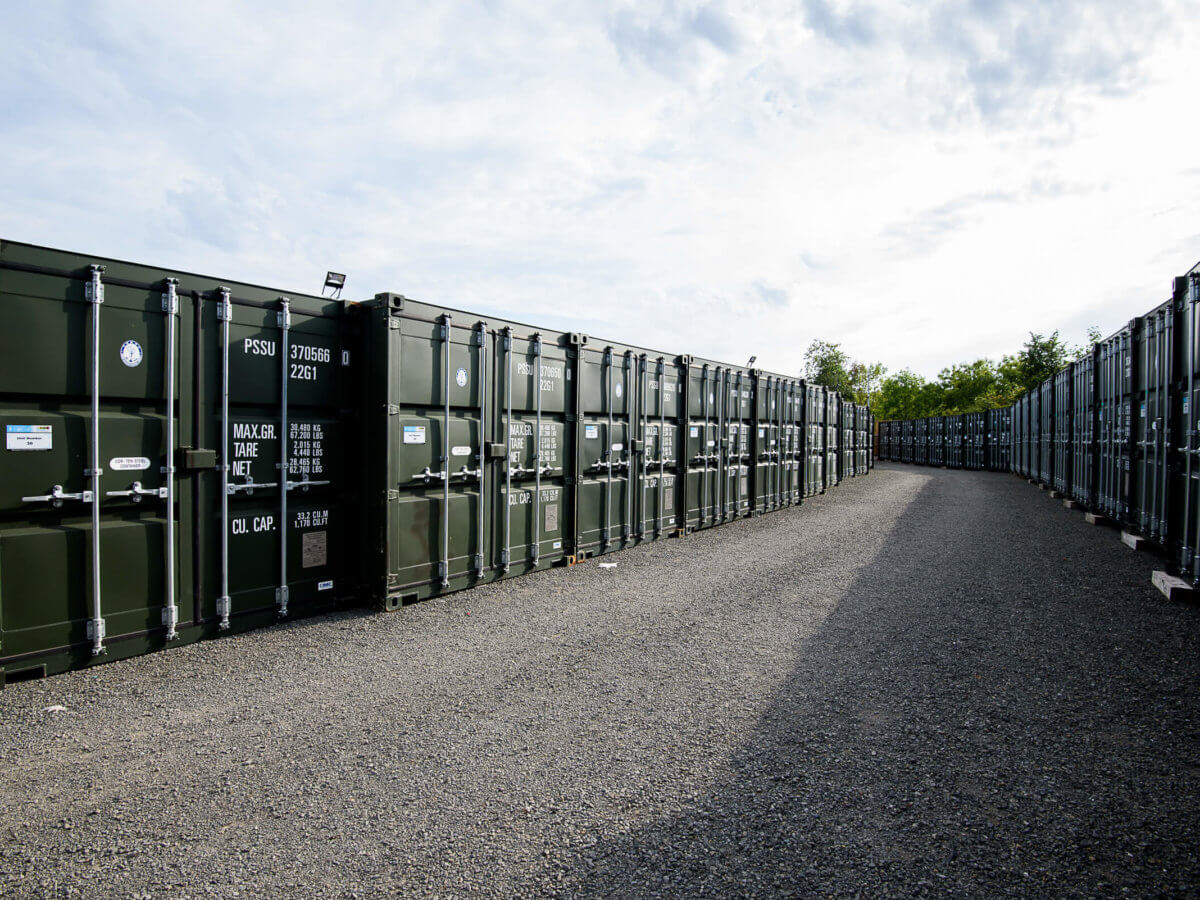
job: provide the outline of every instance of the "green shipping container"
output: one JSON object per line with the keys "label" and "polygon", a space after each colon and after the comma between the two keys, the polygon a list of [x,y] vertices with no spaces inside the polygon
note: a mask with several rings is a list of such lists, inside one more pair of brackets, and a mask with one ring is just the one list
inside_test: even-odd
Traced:
{"label": "green shipping container", "polygon": [[344,509],[352,488],[345,463],[346,395],[354,339],[342,304],[317,297],[281,294],[260,287],[0,241],[0,294],[8,324],[0,334],[0,408],[6,439],[0,470],[0,668],[6,680],[39,675],[112,657],[137,654],[233,627],[256,625],[330,606],[347,591],[344,542],[353,529]]}
{"label": "green shipping container", "polygon": [[150,651],[353,603],[385,608],[799,504],[837,481],[839,395],[796,378],[469,314],[387,293],[356,303],[0,241],[0,293],[9,325],[0,336],[0,412],[7,442],[0,460],[0,683]]}

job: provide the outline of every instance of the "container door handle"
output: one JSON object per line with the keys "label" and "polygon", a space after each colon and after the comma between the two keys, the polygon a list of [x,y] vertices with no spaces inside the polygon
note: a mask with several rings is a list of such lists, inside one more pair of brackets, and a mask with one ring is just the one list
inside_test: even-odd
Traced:
{"label": "container door handle", "polygon": [[26,503],[48,502],[55,508],[61,507],[64,500],[70,499],[79,500],[85,503],[91,503],[93,499],[93,492],[89,490],[76,493],[66,493],[61,484],[54,484],[50,493],[46,495],[27,496],[20,498]]}
{"label": "container door handle", "polygon": [[131,502],[138,503],[143,496],[148,497],[155,497],[159,499],[167,499],[169,490],[165,487],[154,489],[147,489],[142,487],[140,481],[134,481],[128,490],[108,491],[104,496],[113,497],[129,497]]}

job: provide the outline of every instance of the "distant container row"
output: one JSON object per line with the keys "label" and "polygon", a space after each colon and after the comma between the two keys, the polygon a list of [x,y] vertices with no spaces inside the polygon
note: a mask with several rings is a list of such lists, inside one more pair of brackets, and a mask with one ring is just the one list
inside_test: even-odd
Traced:
{"label": "distant container row", "polygon": [[901,462],[965,469],[1009,471],[1011,462],[1011,407],[984,412],[930,417],[912,420],[879,422],[877,443],[880,458]]}
{"label": "distant container row", "polygon": [[0,241],[0,297],[7,321],[0,333],[0,412],[7,442],[0,460],[0,684],[351,604],[386,608],[795,505],[847,478],[868,474],[873,462],[873,423],[866,408],[797,378],[451,310],[388,293],[353,303]]}
{"label": "distant container row", "polygon": [[[1093,346],[1092,351],[1023,395],[1012,407],[971,416],[988,416],[982,452],[983,466],[962,466],[1011,471],[1052,488],[1088,510],[1108,518],[1158,545],[1168,556],[1174,570],[1194,585],[1200,585],[1200,435],[1193,415],[1200,398],[1200,265],[1173,281],[1170,298]],[[960,425],[932,424],[969,418],[963,415],[878,423],[880,458],[920,464],[954,465],[937,444],[957,443]]]}

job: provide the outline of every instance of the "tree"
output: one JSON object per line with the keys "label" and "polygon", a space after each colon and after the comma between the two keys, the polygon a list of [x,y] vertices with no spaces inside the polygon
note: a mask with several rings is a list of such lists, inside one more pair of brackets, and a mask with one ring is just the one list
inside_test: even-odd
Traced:
{"label": "tree", "polygon": [[871,407],[874,395],[877,391],[879,383],[887,370],[881,363],[870,363],[852,362],[849,368],[848,375],[851,388],[851,393],[855,402]]}
{"label": "tree", "polygon": [[809,346],[805,354],[805,378],[809,383],[820,384],[837,391],[845,398],[869,406],[886,370],[881,363],[865,363],[851,360],[838,344],[815,340]]}
{"label": "tree", "polygon": [[840,348],[839,344],[830,343],[815,339],[810,345],[805,355],[805,379],[810,383],[820,384],[838,392],[848,394],[852,387],[849,371],[850,359]]}
{"label": "tree", "polygon": [[989,359],[980,359],[970,363],[961,363],[942,370],[939,374],[938,381],[943,390],[942,409],[937,414],[951,414],[982,411],[989,408],[987,397],[996,384],[998,377],[994,364]]}
{"label": "tree", "polygon": [[1059,337],[1058,330],[1047,336],[1031,332],[1029,337],[1018,356],[1018,372],[1022,390],[1028,390],[1040,384],[1068,364],[1071,360],[1071,349]]}
{"label": "tree", "polygon": [[[1035,387],[1070,363],[1088,354],[1101,336],[1099,329],[1092,327],[1087,331],[1088,343],[1080,347],[1070,347],[1061,340],[1057,331],[1048,336],[1032,332],[1019,353],[1003,356],[997,364],[986,358],[950,366],[942,370],[935,381],[929,381],[906,369],[883,379],[870,407],[879,419],[903,419],[981,411],[1011,405],[1022,393]],[[838,347],[814,341],[810,354],[818,347]],[[851,382],[856,369],[856,363],[850,366]],[[885,372],[880,365],[879,377]]]}
{"label": "tree", "polygon": [[929,414],[922,411],[930,401],[930,386],[925,379],[909,370],[905,369],[883,379],[872,410],[878,418],[884,420],[920,417]]}
{"label": "tree", "polygon": [[1076,361],[1083,359],[1092,353],[1095,344],[1099,343],[1102,337],[1102,333],[1097,326],[1092,326],[1087,329],[1087,339],[1084,344],[1074,349],[1071,353],[1072,359]]}

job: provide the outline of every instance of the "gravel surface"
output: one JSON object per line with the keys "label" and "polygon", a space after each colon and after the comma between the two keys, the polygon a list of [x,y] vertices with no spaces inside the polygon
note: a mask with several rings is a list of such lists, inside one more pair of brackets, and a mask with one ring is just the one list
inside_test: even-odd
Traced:
{"label": "gravel surface", "polygon": [[1138,895],[1200,891],[1200,678],[1200,610],[1169,604],[1148,583],[1155,562],[1013,476],[884,466],[796,509],[609,557],[614,569],[587,562],[379,615],[353,611],[7,688],[0,693],[0,893],[15,896],[499,896],[898,895]]}

